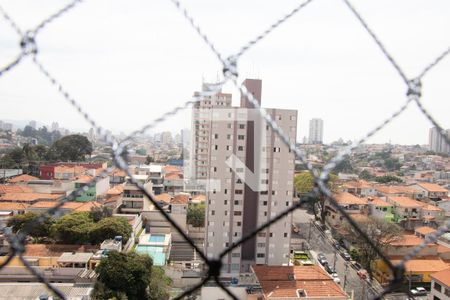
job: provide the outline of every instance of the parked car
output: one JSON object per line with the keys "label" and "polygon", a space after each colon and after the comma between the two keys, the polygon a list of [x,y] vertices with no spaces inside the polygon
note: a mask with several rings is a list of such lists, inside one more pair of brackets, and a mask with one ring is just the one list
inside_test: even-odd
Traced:
{"label": "parked car", "polygon": [[351,259],[351,257],[349,253],[348,252],[344,252],[343,251],[342,256],[345,260],[350,261]]}
{"label": "parked car", "polygon": [[358,271],[359,270],[363,267],[358,263],[356,262],[354,263],[353,264],[354,268]]}
{"label": "parked car", "polygon": [[325,259],[326,261],[326,257],[323,253],[319,253],[317,256],[318,259]]}
{"label": "parked car", "polygon": [[427,290],[425,288],[421,287],[417,287],[415,288],[410,291],[412,295],[417,296],[415,295],[420,296],[426,296],[427,294]]}
{"label": "parked car", "polygon": [[340,284],[340,278],[339,278],[337,273],[332,273],[331,275],[335,283]]}
{"label": "parked car", "polygon": [[328,265],[328,261],[325,259],[318,259],[318,262],[323,266]]}
{"label": "parked car", "polygon": [[331,274],[335,273],[335,269],[328,264],[327,263],[324,267],[326,271],[330,274]]}
{"label": "parked car", "polygon": [[358,272],[357,270],[357,274],[361,279],[365,279],[364,280],[368,278],[368,272],[366,270],[362,269],[361,268]]}
{"label": "parked car", "polygon": [[341,248],[338,242],[334,242],[333,245],[333,247],[337,250],[339,250]]}

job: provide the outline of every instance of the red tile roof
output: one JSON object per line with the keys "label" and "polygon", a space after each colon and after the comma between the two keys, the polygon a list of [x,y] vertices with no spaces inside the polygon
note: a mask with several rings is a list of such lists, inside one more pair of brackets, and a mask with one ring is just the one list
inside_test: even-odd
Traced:
{"label": "red tile roof", "polygon": [[450,266],[449,268],[439,271],[430,275],[435,280],[436,280],[445,285],[446,285],[446,289],[450,287]]}
{"label": "red tile roof", "polygon": [[60,194],[56,194],[34,193],[8,193],[1,196],[0,197],[0,201],[7,202],[5,201],[12,202],[33,202],[39,200],[57,200],[64,197]]}
{"label": "red tile roof", "polygon": [[189,196],[187,195],[181,194],[177,194],[179,195],[175,195],[170,202],[172,204],[188,204],[189,200]]}
{"label": "red tile roof", "polygon": [[421,226],[423,227],[416,228],[415,231],[416,232],[420,234],[426,235],[432,233],[436,231],[435,229],[427,226]]}
{"label": "red tile roof", "polygon": [[0,211],[2,211],[25,210],[28,206],[29,208],[29,204],[23,203],[19,203],[9,202],[11,203],[4,202],[0,202]]}
{"label": "red tile roof", "polygon": [[345,192],[341,192],[334,195],[335,198],[338,203],[338,204],[347,205],[355,204],[356,205],[363,205],[368,204],[368,203],[367,199],[360,198],[353,195],[349,193]]}
{"label": "red tile roof", "polygon": [[420,208],[425,204],[408,197],[388,197],[388,199],[392,201],[397,206],[405,208]]}
{"label": "red tile roof", "polygon": [[297,291],[302,290],[310,297],[335,297],[338,299],[346,299],[347,296],[340,286],[336,284],[330,276],[322,269],[318,266],[264,266],[258,265],[252,267],[265,295],[266,299],[286,297],[298,297]]}
{"label": "red tile roof", "polygon": [[158,201],[164,202],[168,204],[171,202],[172,196],[167,193],[163,193],[163,194],[156,195],[155,198]]}
{"label": "red tile roof", "polygon": [[13,178],[8,181],[10,183],[29,182],[27,181],[39,180],[39,178],[34,176],[26,175],[28,174],[22,174],[24,175],[20,175]]}
{"label": "red tile roof", "polygon": [[443,192],[448,193],[448,190],[437,184],[431,183],[420,182],[416,184],[423,188],[429,192]]}
{"label": "red tile roof", "polygon": [[10,193],[30,193],[34,191],[30,188],[25,186],[7,185],[0,185],[0,196],[1,194]]}

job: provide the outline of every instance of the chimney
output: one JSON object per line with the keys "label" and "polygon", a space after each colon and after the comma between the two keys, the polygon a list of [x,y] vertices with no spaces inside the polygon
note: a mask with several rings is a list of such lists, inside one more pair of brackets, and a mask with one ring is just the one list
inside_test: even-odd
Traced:
{"label": "chimney", "polygon": [[[245,86],[249,93],[251,93],[255,99],[255,101],[256,99],[261,107],[262,88],[262,80],[258,79],[246,79],[243,81],[243,85]],[[241,94],[241,98],[240,107],[243,108],[254,108],[254,106],[249,102],[245,96]]]}

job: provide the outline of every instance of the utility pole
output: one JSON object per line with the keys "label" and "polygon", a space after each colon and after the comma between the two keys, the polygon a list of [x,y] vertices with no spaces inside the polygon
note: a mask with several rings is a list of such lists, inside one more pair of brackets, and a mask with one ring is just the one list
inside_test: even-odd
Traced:
{"label": "utility pole", "polygon": [[345,263],[344,279],[343,288],[345,292],[346,283],[347,279],[348,267],[348,262]]}
{"label": "utility pole", "polygon": [[308,239],[307,241],[309,245],[310,242],[312,228],[312,220],[310,220],[309,228]]}
{"label": "utility pole", "polygon": [[410,270],[408,278],[409,284],[409,292],[411,289],[412,285],[411,278],[412,274]]}

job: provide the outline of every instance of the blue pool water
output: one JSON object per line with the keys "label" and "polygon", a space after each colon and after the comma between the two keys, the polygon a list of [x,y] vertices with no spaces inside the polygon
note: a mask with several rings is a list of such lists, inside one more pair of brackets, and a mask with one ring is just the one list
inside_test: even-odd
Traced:
{"label": "blue pool water", "polygon": [[153,234],[151,234],[149,238],[149,242],[154,243],[163,243],[165,240],[165,235]]}
{"label": "blue pool water", "polygon": [[142,245],[138,245],[136,248],[136,252],[139,253],[143,254],[147,254],[152,257],[153,261],[153,264],[157,266],[163,266],[165,265],[166,257],[165,253],[163,253],[163,247],[152,246]]}

